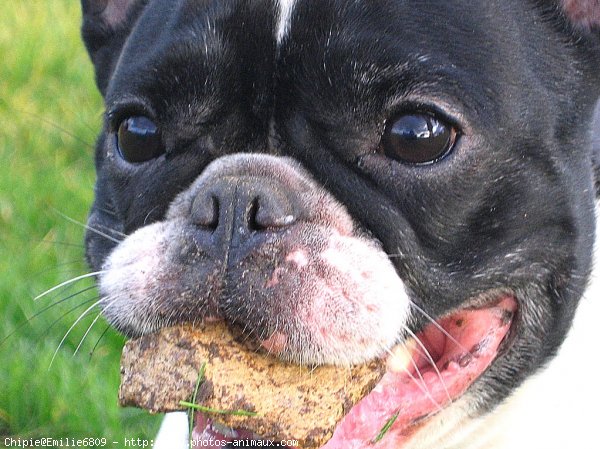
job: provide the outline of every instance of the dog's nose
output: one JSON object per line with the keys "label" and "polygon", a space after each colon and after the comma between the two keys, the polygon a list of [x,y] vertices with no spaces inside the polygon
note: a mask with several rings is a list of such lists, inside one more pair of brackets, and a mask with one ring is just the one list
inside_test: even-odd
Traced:
{"label": "dog's nose", "polygon": [[191,222],[198,226],[211,229],[216,232],[220,231],[225,232],[228,237],[243,237],[257,231],[277,231],[294,223],[297,219],[299,208],[299,201],[278,182],[260,177],[246,176],[227,176],[216,181],[210,187],[198,193],[192,203],[190,214]]}

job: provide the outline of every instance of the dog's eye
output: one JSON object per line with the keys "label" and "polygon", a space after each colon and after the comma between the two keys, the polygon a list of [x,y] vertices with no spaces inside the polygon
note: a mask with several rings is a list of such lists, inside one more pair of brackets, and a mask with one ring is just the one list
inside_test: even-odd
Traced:
{"label": "dog's eye", "polygon": [[454,127],[428,113],[412,113],[398,116],[388,122],[381,141],[381,147],[384,154],[390,158],[402,162],[416,164],[425,164],[435,162],[450,152],[456,140],[457,133]]}
{"label": "dog's eye", "polygon": [[118,129],[117,139],[118,149],[123,159],[131,163],[139,163],[148,161],[163,154],[165,150],[160,131],[154,122],[148,118],[143,116],[133,116],[122,121]]}

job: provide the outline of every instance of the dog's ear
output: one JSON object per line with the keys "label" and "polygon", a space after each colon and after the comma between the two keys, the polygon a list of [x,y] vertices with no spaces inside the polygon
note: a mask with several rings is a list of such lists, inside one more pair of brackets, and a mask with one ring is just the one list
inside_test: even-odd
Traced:
{"label": "dog's ear", "polygon": [[81,0],[83,17],[82,30],[82,36],[89,54],[95,67],[96,75],[96,82],[103,96],[109,80],[124,43],[138,17],[148,0]]}
{"label": "dog's ear", "polygon": [[564,15],[572,25],[577,29],[586,32],[593,31],[600,32],[600,0],[559,0],[560,6]]}
{"label": "dog's ear", "polygon": [[595,179],[596,194],[600,199],[600,99],[596,105],[595,111],[594,118],[592,122],[592,160],[594,169]]}
{"label": "dog's ear", "polygon": [[[586,48],[591,49],[591,56],[587,59],[591,72],[592,77],[596,80],[597,89],[590,91],[590,95],[594,95],[598,98],[600,94],[600,0],[559,0],[562,9],[562,13],[569,21],[578,38],[580,43],[592,44]],[[597,99],[596,106],[591,130],[592,138],[592,160],[596,181],[596,194],[600,198],[600,99]]]}

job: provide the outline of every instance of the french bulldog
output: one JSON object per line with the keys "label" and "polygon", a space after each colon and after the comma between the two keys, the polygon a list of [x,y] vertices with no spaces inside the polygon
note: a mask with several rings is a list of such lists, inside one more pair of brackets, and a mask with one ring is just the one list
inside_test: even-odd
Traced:
{"label": "french bulldog", "polygon": [[[106,113],[95,156],[97,179],[85,243],[88,263],[97,273],[103,314],[117,330],[134,338],[170,325],[223,321],[257,348],[288,362],[314,366],[328,363],[345,366],[387,357],[388,369],[382,381],[340,423],[325,448],[440,449],[594,447],[592,419],[599,402],[591,341],[598,307],[591,291],[599,148],[593,130],[594,111],[600,92],[600,2],[596,0],[376,0],[83,0],[83,38],[95,67],[97,85],[105,100]],[[209,425],[193,431],[206,441],[227,437],[231,448],[238,430]]]}

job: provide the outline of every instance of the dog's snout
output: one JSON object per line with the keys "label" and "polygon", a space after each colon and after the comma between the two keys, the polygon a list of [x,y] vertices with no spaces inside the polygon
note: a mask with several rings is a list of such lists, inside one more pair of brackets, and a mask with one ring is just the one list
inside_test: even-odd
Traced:
{"label": "dog's snout", "polygon": [[298,214],[298,201],[279,184],[270,180],[257,177],[228,177],[217,180],[209,189],[200,191],[193,199],[190,212],[190,219],[196,225],[216,232],[220,231],[229,232],[233,235],[240,234],[241,236],[254,231],[278,230],[287,227],[295,222]]}

